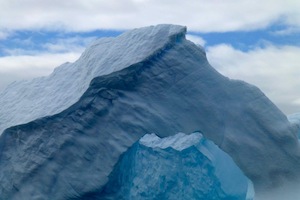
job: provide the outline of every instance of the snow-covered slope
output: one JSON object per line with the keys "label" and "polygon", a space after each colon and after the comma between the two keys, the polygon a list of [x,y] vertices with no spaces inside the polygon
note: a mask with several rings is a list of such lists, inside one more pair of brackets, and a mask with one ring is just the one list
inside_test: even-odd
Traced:
{"label": "snow-covered slope", "polygon": [[[110,180],[110,176],[123,153],[146,133],[155,133],[162,138],[178,132],[190,133],[198,131],[228,153],[247,176],[253,181],[258,197],[265,195],[266,191],[274,191],[290,182],[295,183],[299,180],[300,160],[299,144],[296,135],[296,127],[291,125],[285,116],[259,89],[244,82],[231,80],[221,75],[209,65],[203,50],[185,39],[185,28],[179,26],[163,25],[134,30],[115,39],[101,40],[98,46],[91,46],[81,58],[84,74],[94,74],[89,77],[98,76],[95,71],[108,74],[95,77],[79,100],[73,94],[79,95],[77,87],[84,85],[86,80],[80,83],[75,77],[80,77],[81,72],[66,76],[70,87],[64,92],[52,91],[63,96],[59,100],[45,101],[54,105],[59,105],[54,113],[63,110],[55,115],[38,119],[26,124],[12,127],[4,131],[0,139],[0,183],[0,196],[6,199],[48,199],[79,199],[87,193],[102,190]],[[74,65],[67,64],[57,70],[50,77],[60,73],[60,71],[69,72]],[[63,100],[69,102],[69,97],[75,103],[65,110]],[[5,95],[12,94],[17,86],[12,86],[5,91]],[[119,45],[115,40],[124,42],[133,46]],[[112,45],[116,45],[117,52],[109,52]],[[37,92],[46,85],[36,84]],[[20,123],[15,119],[9,118],[9,123]],[[31,104],[25,101],[18,106]],[[72,94],[68,97],[63,97],[68,92]],[[96,68],[90,66],[97,61]],[[8,111],[1,111],[1,116]],[[10,126],[7,121],[5,127]],[[111,67],[112,71],[106,71]]]}
{"label": "snow-covered slope", "polygon": [[133,30],[123,34],[115,38],[103,38],[96,41],[91,45],[75,63],[66,63],[55,69],[53,73],[49,76],[26,81],[16,82],[12,84],[5,90],[0,93],[0,105],[6,105],[0,107],[0,135],[4,129],[14,125],[25,123],[41,117],[52,115],[60,112],[75,103],[86,90],[91,80],[95,77],[117,71],[144,60],[151,55],[157,53],[166,46],[173,40],[176,40],[177,35],[185,33],[185,27],[179,26],[158,25],[153,27],[147,27]]}

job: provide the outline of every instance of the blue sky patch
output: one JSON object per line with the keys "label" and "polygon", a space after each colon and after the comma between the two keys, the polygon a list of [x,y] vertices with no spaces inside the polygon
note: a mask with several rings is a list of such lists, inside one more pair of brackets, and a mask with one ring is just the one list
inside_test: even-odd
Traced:
{"label": "blue sky patch", "polygon": [[[110,37],[114,37],[119,35],[123,32],[119,31],[98,30],[90,32],[58,32],[36,31],[21,31],[15,32],[10,36],[6,39],[1,41],[0,46],[0,56],[8,56],[12,54],[35,54],[38,52],[43,52],[47,51],[47,46],[44,44],[54,44],[60,41],[66,41],[71,38],[91,38]],[[86,41],[78,39],[79,40],[73,41],[76,45],[87,46]]]}
{"label": "blue sky patch", "polygon": [[283,45],[300,46],[300,36],[297,32],[288,34],[280,34],[281,31],[286,30],[286,27],[282,26],[273,26],[264,30],[250,31],[246,31],[226,32],[202,33],[190,32],[191,35],[195,35],[203,38],[206,42],[206,46],[212,46],[224,43],[229,44],[235,48],[244,51],[248,51],[255,48],[260,47],[264,47],[269,44],[281,46]]}
{"label": "blue sky patch", "polygon": [[[0,56],[19,55],[29,55],[49,51],[47,44],[52,44],[72,38],[78,38],[75,40],[69,42],[74,42],[74,45],[85,47],[90,40],[84,40],[87,38],[114,37],[120,35],[123,31],[105,30],[97,30],[89,32],[74,32],[28,31],[19,31],[14,33],[6,39],[1,41],[0,48]],[[286,27],[278,25],[276,26],[272,26],[265,30],[249,31],[221,32],[204,33],[192,32],[187,32],[189,34],[201,37],[206,41],[206,46],[212,46],[220,44],[228,44],[239,50],[246,51],[260,47],[264,47],[270,44],[280,46],[285,45],[300,46],[300,37],[298,33],[282,34],[288,28]]]}

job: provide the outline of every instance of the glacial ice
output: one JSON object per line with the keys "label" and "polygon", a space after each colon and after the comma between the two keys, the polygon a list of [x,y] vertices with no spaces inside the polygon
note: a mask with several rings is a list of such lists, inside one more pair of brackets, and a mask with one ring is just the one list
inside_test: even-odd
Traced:
{"label": "glacial ice", "polygon": [[175,135],[161,139],[154,134],[147,134],[131,147],[120,159],[112,173],[110,180],[103,190],[89,195],[91,199],[168,199],[193,199],[246,200],[247,184],[247,179],[229,156],[222,151],[214,144],[210,141],[206,140],[200,133],[193,133],[189,135],[179,133]]}
{"label": "glacial ice", "polygon": [[[160,25],[130,31],[116,38],[99,40],[89,47],[77,62],[61,66],[49,76],[22,83],[15,83],[2,92],[0,98],[1,107],[0,112],[1,127],[4,131],[0,138],[0,183],[0,196],[5,199],[81,199],[85,196],[103,190],[112,179],[112,175],[121,158],[130,147],[144,135],[148,133],[155,133],[160,137],[167,137],[179,132],[187,133],[201,132],[204,137],[211,140],[224,151],[229,154],[242,171],[253,182],[257,199],[268,196],[269,191],[273,192],[288,185],[299,182],[300,158],[299,143],[296,135],[299,129],[288,121],[287,117],[257,88],[242,81],[232,80],[223,76],[210,66],[202,49],[185,39],[185,27],[170,25]],[[221,181],[226,173],[217,173],[219,165],[225,170],[224,164],[216,164],[216,176]],[[222,158],[215,161],[222,163]]]}
{"label": "glacial ice", "polygon": [[101,38],[92,43],[75,63],[66,63],[56,68],[51,75],[30,80],[15,82],[10,85],[4,90],[0,92],[0,105],[6,105],[0,107],[0,135],[4,129],[14,125],[26,123],[39,118],[59,113],[78,101],[78,100],[87,89],[92,79],[96,77],[118,71],[131,65],[142,61],[161,50],[173,40],[179,33],[184,34],[185,27],[179,26],[160,25],[156,26],[148,27],[133,30],[125,33],[118,37],[114,38]]}

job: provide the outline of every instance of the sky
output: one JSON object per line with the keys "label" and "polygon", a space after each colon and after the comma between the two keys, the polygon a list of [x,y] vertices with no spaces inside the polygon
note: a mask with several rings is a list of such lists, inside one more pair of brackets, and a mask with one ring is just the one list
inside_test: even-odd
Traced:
{"label": "sky", "polygon": [[66,62],[74,62],[92,41],[100,37],[115,37],[130,29],[157,24],[177,24],[187,26],[188,31],[187,39],[203,46],[206,50],[208,59],[212,66],[224,75],[234,79],[239,79],[258,86],[286,115],[300,111],[300,0],[185,0],[63,0],[0,0],[0,91],[13,81],[25,80],[40,76],[50,75],[54,68]]}

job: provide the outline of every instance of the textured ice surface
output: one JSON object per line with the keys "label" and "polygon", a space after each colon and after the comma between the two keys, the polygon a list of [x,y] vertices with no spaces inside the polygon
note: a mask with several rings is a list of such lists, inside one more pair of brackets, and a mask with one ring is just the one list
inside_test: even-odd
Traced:
{"label": "textured ice surface", "polygon": [[[176,150],[175,152],[182,151],[187,149],[191,147],[195,147],[194,150],[207,158],[214,169],[214,177],[220,182],[219,186],[225,194],[226,198],[233,199],[238,198],[245,199],[247,190],[247,200],[252,200],[254,196],[253,187],[249,179],[248,181],[250,185],[248,186],[247,180],[243,174],[230,157],[216,146],[214,143],[204,138],[201,134],[196,132],[189,135],[183,133],[179,133],[175,135],[164,138],[160,138],[154,134],[148,134],[144,136],[140,139],[139,143],[145,146],[150,147],[154,149],[163,149],[172,148]],[[207,197],[203,199],[210,199],[210,197]],[[201,186],[202,183],[197,183]],[[191,196],[189,199],[193,199]],[[171,153],[169,156],[172,157]],[[186,170],[191,171],[192,169]]]}
{"label": "textured ice surface", "polygon": [[120,160],[116,166],[110,180],[103,190],[98,193],[89,194],[91,199],[175,199],[180,199],[185,200],[191,199],[242,200],[246,200],[247,184],[247,180],[240,170],[234,163],[232,159],[211,142],[203,138],[200,133],[195,133],[188,135],[182,133],[162,139],[153,134],[146,135],[127,152]]}
{"label": "textured ice surface", "polygon": [[[5,199],[78,199],[94,191],[102,190],[111,179],[110,175],[114,170],[121,156],[146,133],[156,133],[161,138],[180,132],[189,133],[198,131],[228,153],[242,170],[253,182],[258,197],[266,197],[265,191],[275,191],[290,182],[294,183],[299,180],[300,161],[299,144],[296,134],[298,130],[296,126],[290,124],[286,117],[258,88],[241,81],[231,80],[223,76],[210,66],[202,49],[185,39],[185,27],[164,25],[134,30],[113,39],[100,40],[89,48],[75,64],[65,64],[48,77],[37,79],[29,83],[16,83],[5,90],[1,95],[1,103],[0,120],[5,119],[3,128],[30,118],[36,113],[41,113],[37,107],[48,112],[34,117],[35,118],[59,112],[54,115],[40,118],[31,122],[6,129],[0,139],[0,196]],[[22,84],[29,88],[22,90]],[[81,98],[79,90],[84,92]],[[95,77],[89,85],[89,80]],[[39,96],[39,92],[46,95]],[[59,77],[56,82],[55,76]]]}
{"label": "textured ice surface", "polygon": [[148,27],[137,29],[127,32],[116,38],[103,38],[99,39],[89,46],[79,59],[74,63],[66,63],[55,69],[53,73],[49,76],[37,78],[32,80],[15,82],[7,87],[4,91],[0,91],[0,105],[6,105],[0,107],[0,135],[4,129],[14,125],[25,123],[41,117],[52,115],[62,111],[76,102],[87,89],[92,79],[98,76],[107,74],[118,71],[131,65],[142,61],[161,50],[173,40],[176,40],[177,34],[185,34],[185,27],[179,26],[159,25],[152,27]]}

